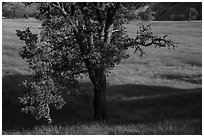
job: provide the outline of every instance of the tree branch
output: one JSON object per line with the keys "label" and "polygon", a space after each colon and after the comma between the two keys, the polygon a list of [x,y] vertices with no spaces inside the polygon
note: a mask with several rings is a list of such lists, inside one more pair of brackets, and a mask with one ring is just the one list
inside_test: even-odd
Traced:
{"label": "tree branch", "polygon": [[120,5],[122,10],[126,12],[130,12],[129,11],[126,7],[121,4],[122,5]]}
{"label": "tree branch", "polygon": [[83,39],[81,35],[80,36],[80,32],[76,29],[73,29],[74,34],[77,42],[80,48],[80,51],[82,54],[83,57],[85,54],[85,50],[83,46]]}
{"label": "tree branch", "polygon": [[145,40],[139,37],[138,37],[134,39],[129,40],[128,42],[122,44],[126,47],[130,47],[135,48],[135,49],[134,53],[135,52],[139,51],[140,52],[140,56],[142,56],[144,53],[145,55],[145,53],[142,48],[142,47],[146,47],[155,46],[155,48],[157,47],[161,48],[162,47],[166,47],[170,48],[171,47],[175,48],[176,47],[171,40],[166,39],[166,36],[168,35],[166,35],[162,37],[154,36],[149,36],[149,38]]}
{"label": "tree branch", "polygon": [[106,14],[105,22],[104,37],[104,43],[110,44],[110,39],[112,34],[110,30],[109,30],[113,24],[114,20],[114,18],[118,9],[119,9],[120,3],[116,3],[114,4],[110,3],[113,4],[109,7],[108,8]]}
{"label": "tree branch", "polygon": [[111,34],[112,33],[121,31],[119,30],[112,30]]}
{"label": "tree branch", "polygon": [[67,12],[65,10],[63,5],[62,4],[61,6],[59,2],[55,2],[57,4],[54,4],[54,1],[52,4],[51,2],[51,5],[60,11],[65,18],[67,17]]}
{"label": "tree branch", "polygon": [[[97,19],[99,23],[99,25],[101,28],[102,29],[98,30],[99,35],[99,39],[101,39],[103,34],[102,34],[104,30],[103,22],[103,18],[99,7],[99,3],[97,3],[96,9],[96,13]],[[103,10],[103,12],[104,12],[104,11]]]}
{"label": "tree branch", "polygon": [[[136,41],[140,39],[135,39],[134,43],[137,45],[140,45],[144,47],[148,47],[152,45],[155,45],[155,47],[173,47],[174,49],[175,46],[171,40],[167,40],[166,37],[168,35],[164,35],[166,36],[162,36],[164,37],[162,38],[163,37],[153,36],[147,40],[142,42]],[[149,40],[152,42],[147,42]]]}

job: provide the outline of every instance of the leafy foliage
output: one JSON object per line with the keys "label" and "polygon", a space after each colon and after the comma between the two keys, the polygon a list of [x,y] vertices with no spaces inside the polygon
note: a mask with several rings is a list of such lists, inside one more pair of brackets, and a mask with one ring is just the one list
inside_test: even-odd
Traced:
{"label": "leafy foliage", "polygon": [[35,115],[37,119],[39,119],[43,117],[47,119],[50,124],[52,121],[50,117],[50,110],[49,106],[50,104],[54,104],[54,105],[57,109],[61,109],[62,107],[65,103],[63,99],[58,91],[59,91],[57,87],[52,80],[53,79],[47,79],[49,80],[45,80],[37,82],[30,82],[24,81],[22,85],[26,88],[27,92],[22,98],[19,98],[21,103],[24,104],[30,104],[21,110],[25,112],[30,112]]}
{"label": "leafy foliage", "polygon": [[[42,27],[40,35],[32,34],[29,28],[24,31],[17,30],[17,34],[21,40],[25,41],[25,45],[20,53],[21,56],[26,59],[33,71],[34,77],[34,82],[24,82],[24,86],[28,89],[28,93],[24,97],[20,98],[21,102],[28,105],[23,110],[26,112],[30,111],[39,118],[44,117],[51,121],[49,113],[50,111],[50,105],[53,104],[58,108],[62,108],[65,102],[59,93],[68,91],[70,92],[78,90],[78,80],[82,74],[88,74],[89,77],[94,86],[94,90],[99,91],[97,90],[105,89],[106,85],[106,76],[110,69],[113,68],[124,59],[129,56],[126,52],[127,48],[132,48],[141,53],[141,55],[144,54],[142,47],[146,47],[154,45],[159,47],[174,46],[171,40],[167,40],[165,36],[161,37],[155,36],[151,30],[150,25],[146,25],[142,24],[137,32],[136,38],[129,37],[126,33],[124,25],[126,22],[124,16],[127,12],[124,8],[124,6],[119,3],[41,3],[40,8],[40,13],[44,18],[42,23]],[[99,106],[101,101],[96,100]],[[99,97],[104,95],[100,94]]]}

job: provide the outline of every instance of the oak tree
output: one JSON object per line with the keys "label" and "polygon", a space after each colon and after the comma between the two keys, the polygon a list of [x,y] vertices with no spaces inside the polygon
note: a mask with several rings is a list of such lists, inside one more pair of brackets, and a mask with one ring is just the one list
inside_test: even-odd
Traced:
{"label": "oak tree", "polygon": [[26,59],[33,71],[33,77],[34,81],[30,82],[24,81],[23,84],[27,90],[26,94],[19,99],[25,106],[22,111],[33,113],[38,118],[45,117],[51,122],[50,113],[50,106],[53,105],[58,108],[62,108],[65,102],[61,95],[62,92],[77,90],[81,90],[78,88],[78,81],[81,74],[87,74],[93,84],[94,96],[93,104],[94,110],[94,120],[101,120],[105,119],[105,94],[107,83],[106,79],[108,72],[124,59],[130,56],[126,52],[127,48],[132,48],[135,52],[139,52],[141,55],[144,54],[143,47],[155,46],[156,47],[167,47],[174,46],[171,40],[166,39],[166,35],[161,37],[154,35],[151,30],[151,26],[142,24],[136,34],[134,38],[128,36],[125,29],[124,25],[126,22],[124,17],[129,11],[125,3],[117,3],[109,2],[105,3],[99,2],[89,2],[63,3],[53,2],[49,3],[40,3],[40,13],[42,17],[43,15],[42,22],[41,34],[33,34],[28,27],[25,31],[17,30],[17,34],[21,40],[25,41],[25,45],[20,52],[21,56]]}

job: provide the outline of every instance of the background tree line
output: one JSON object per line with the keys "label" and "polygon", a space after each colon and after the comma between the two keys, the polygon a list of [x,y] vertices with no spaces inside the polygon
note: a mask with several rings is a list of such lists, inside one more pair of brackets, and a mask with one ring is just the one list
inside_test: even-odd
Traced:
{"label": "background tree line", "polygon": [[38,5],[40,5],[36,3],[22,2],[3,2],[2,5],[2,16],[6,18],[26,18],[26,19],[30,17],[35,17],[33,18],[37,17],[39,11],[38,10]]}
{"label": "background tree line", "polygon": [[154,12],[153,15],[155,18],[155,20],[163,21],[166,20],[172,20],[176,21],[185,20],[202,20],[202,3],[198,2],[163,2],[161,3],[153,3],[151,9]]}
{"label": "background tree line", "polygon": [[[138,6],[134,3],[123,3],[130,6],[131,8],[127,10],[131,10],[133,12],[131,12],[127,15],[126,15],[129,19],[148,20],[168,21],[169,20],[177,21],[184,20],[202,20],[202,3],[200,2],[156,2],[152,3],[149,3],[148,7],[138,8]],[[27,18],[32,17],[39,18],[38,14],[39,12],[39,4],[37,3],[23,2],[3,2],[2,9],[2,13],[3,17],[8,18]]]}

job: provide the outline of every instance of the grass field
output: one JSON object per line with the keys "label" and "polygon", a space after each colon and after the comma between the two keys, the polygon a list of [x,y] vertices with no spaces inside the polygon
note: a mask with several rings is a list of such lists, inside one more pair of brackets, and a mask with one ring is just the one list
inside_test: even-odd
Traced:
{"label": "grass field", "polygon": [[[2,34],[2,97],[3,98],[2,117],[3,134],[202,134],[202,22],[150,22],[155,33],[159,35],[168,34],[170,38],[174,41],[177,48],[173,50],[165,49],[145,48],[146,55],[140,58],[139,54],[133,54],[131,50],[127,51],[132,55],[128,59],[124,60],[117,67],[113,69],[108,79],[109,84],[107,90],[107,112],[108,120],[101,123],[92,122],[93,112],[92,107],[93,93],[91,83],[86,79],[81,81],[81,86],[87,88],[86,93],[76,97],[65,97],[67,103],[63,110],[57,111],[53,110],[51,113],[54,121],[53,125],[44,125],[42,121],[37,121],[32,117],[26,114],[20,112],[21,105],[17,102],[17,98],[22,95],[22,89],[18,85],[22,80],[31,78],[31,72],[26,62],[20,58],[18,54],[24,43],[18,39],[15,33],[16,29],[24,29],[29,26],[33,32],[39,33],[40,23],[35,20],[21,20],[3,19]],[[126,26],[129,35],[134,36],[139,22],[132,22]]]}

